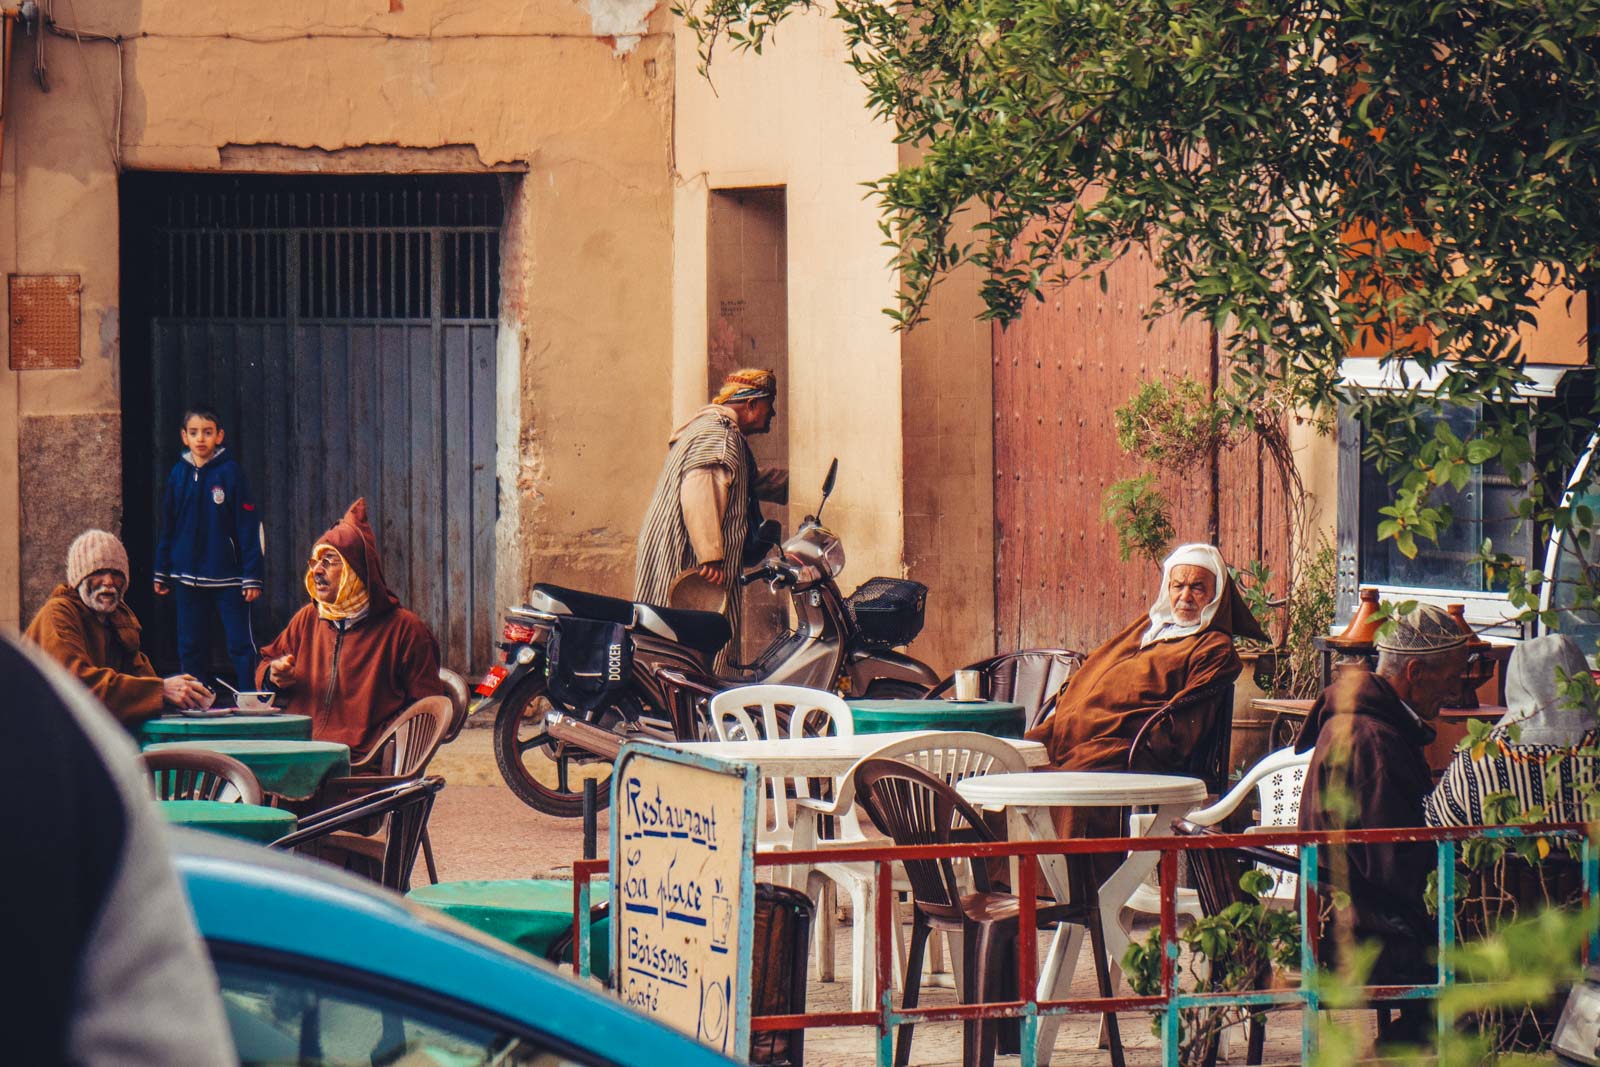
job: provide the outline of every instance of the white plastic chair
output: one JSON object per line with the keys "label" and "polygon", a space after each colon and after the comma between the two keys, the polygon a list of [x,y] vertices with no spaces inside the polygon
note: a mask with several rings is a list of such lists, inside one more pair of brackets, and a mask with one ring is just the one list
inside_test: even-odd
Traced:
{"label": "white plastic chair", "polygon": [[[1014,746],[1002,739],[976,732],[948,731],[890,742],[862,759],[895,759],[912,764],[952,784],[982,774],[1027,772],[1026,761]],[[872,863],[823,863],[808,872],[805,891],[816,901],[822,892],[821,878],[832,880],[849,896],[854,916],[852,930],[852,1010],[871,1010],[875,931],[876,885]],[[860,761],[837,784],[833,800],[798,799],[793,848],[805,850],[853,845],[865,840],[854,811],[855,773]],[[839,833],[823,840],[817,831],[821,819],[835,818]],[[902,932],[897,925],[895,977],[900,975],[899,961],[905,958]],[[822,950],[822,938],[831,936],[831,923],[817,923],[818,951]],[[903,877],[895,879],[897,888],[910,886]]]}
{"label": "white plastic chair", "polygon": [[[1300,793],[1312,753],[1297,753],[1290,747],[1269,753],[1243,774],[1239,782],[1216,802],[1187,816],[1188,821],[1201,826],[1214,826],[1232,814],[1253,790],[1258,793],[1260,822],[1245,829],[1246,834],[1297,825]],[[1140,885],[1126,905],[1127,909],[1158,915],[1160,911],[1159,887],[1153,876]],[[1294,902],[1297,883],[1296,876],[1256,865],[1275,879],[1266,900]],[[1176,916],[1198,920],[1203,915],[1194,889],[1179,887],[1175,893]],[[1143,836],[1154,816],[1148,813],[1131,813],[1129,829],[1130,836]],[[1222,1032],[1219,1055],[1226,1059],[1235,1027],[1230,1027]]]}
{"label": "white plastic chair", "polygon": [[[776,739],[786,736],[779,708],[790,708],[788,721],[798,728],[809,726],[813,734],[830,733],[842,736],[853,736],[853,719],[848,705],[834,693],[797,686],[773,685],[751,685],[716,693],[709,702],[709,713],[718,741]],[[768,778],[762,782],[763,812],[757,835],[757,849],[791,849],[793,833],[788,807],[788,778]],[[772,872],[788,884],[799,884],[791,871],[786,879],[779,871]],[[797,790],[806,790],[805,780],[796,780]],[[796,796],[807,796],[808,792],[797,792]]]}
{"label": "white plastic chair", "polygon": [[[1257,780],[1257,787],[1260,818],[1256,825],[1246,828],[1245,833],[1261,833],[1275,829],[1298,827],[1300,801],[1311,755],[1310,751],[1297,754],[1287,748],[1271,754],[1262,761],[1263,766],[1274,757],[1284,757]],[[1298,876],[1257,864],[1257,868],[1273,877],[1274,883],[1267,896],[1270,901],[1294,906],[1298,896]],[[1291,846],[1276,846],[1289,855],[1298,855],[1298,848]]]}
{"label": "white plastic chair", "polygon": [[[1198,825],[1213,826],[1232,814],[1253,791],[1259,792],[1261,822],[1245,829],[1246,833],[1297,825],[1300,793],[1311,752],[1297,753],[1291,748],[1284,748],[1268,754],[1246,771],[1237,784],[1214,803],[1187,816],[1187,820]],[[1160,914],[1159,890],[1153,876],[1135,891],[1124,908],[1149,914]],[[1197,919],[1202,916],[1195,890],[1179,887],[1174,897],[1177,915]],[[1293,900],[1295,876],[1281,875],[1269,896],[1273,900]],[[1131,813],[1129,823],[1129,836],[1144,836],[1154,815],[1148,813]]]}

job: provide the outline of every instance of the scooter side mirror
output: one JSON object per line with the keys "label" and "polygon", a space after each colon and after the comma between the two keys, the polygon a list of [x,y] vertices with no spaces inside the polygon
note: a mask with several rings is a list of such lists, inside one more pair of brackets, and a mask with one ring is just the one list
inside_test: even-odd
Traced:
{"label": "scooter side mirror", "polygon": [[820,522],[820,516],[827,501],[835,486],[838,468],[838,461],[835,456],[831,462],[823,483],[821,499],[816,515],[813,521]]}

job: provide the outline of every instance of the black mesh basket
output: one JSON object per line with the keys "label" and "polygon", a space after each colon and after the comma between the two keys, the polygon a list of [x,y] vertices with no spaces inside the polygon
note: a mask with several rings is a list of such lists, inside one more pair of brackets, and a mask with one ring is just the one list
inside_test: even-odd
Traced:
{"label": "black mesh basket", "polygon": [[862,584],[848,597],[847,606],[866,646],[885,649],[908,644],[919,634],[923,626],[927,587],[916,581],[883,577],[875,577]]}

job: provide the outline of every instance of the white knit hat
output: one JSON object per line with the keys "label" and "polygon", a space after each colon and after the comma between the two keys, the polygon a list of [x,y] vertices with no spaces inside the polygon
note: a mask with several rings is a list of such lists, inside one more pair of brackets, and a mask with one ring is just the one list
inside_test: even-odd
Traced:
{"label": "white knit hat", "polygon": [[97,529],[91,529],[82,533],[72,542],[67,555],[67,584],[75,589],[88,576],[100,570],[113,570],[121,573],[125,581],[129,578],[129,562],[126,550],[121,542],[111,533]]}

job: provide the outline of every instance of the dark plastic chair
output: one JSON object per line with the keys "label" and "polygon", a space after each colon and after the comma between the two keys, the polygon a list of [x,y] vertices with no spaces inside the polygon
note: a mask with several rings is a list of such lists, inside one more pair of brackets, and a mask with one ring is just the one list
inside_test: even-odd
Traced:
{"label": "dark plastic chair", "polygon": [[[976,891],[965,893],[951,859],[904,861],[913,899],[913,929],[907,957],[903,1007],[912,1009],[917,1004],[925,943],[934,930],[959,933],[962,939],[963,993],[967,1003],[990,1002],[1000,992],[1007,960],[1006,945],[1018,934],[1021,901],[1015,895],[991,890],[985,863],[970,864]],[[982,817],[949,785],[917,767],[894,760],[868,758],[855,767],[856,801],[878,827],[899,845],[927,845],[998,840]],[[1089,930],[1100,994],[1109,998],[1113,993],[1096,895],[1089,887],[1087,864],[1069,864],[1073,903],[1041,905],[1035,914],[1040,928],[1063,922],[1083,923]],[[993,1067],[997,1035],[995,1020],[969,1020],[964,1023],[963,1062],[968,1067]],[[1115,1013],[1104,1014],[1113,1065],[1123,1067],[1123,1052]],[[895,1067],[907,1067],[914,1026],[902,1025],[895,1047]]]}
{"label": "dark plastic chair", "polygon": [[[1201,779],[1211,794],[1221,795],[1228,790],[1234,684],[1230,681],[1204,687],[1171,702],[1151,715],[1137,733],[1130,748],[1127,770],[1183,775]],[[1204,727],[1198,742],[1191,747],[1175,744],[1170,747],[1187,750],[1176,765],[1163,765],[1151,757],[1150,748],[1164,734],[1171,741],[1177,724],[1188,716],[1210,716],[1210,723]]]}
{"label": "dark plastic chair", "polygon": [[654,673],[666,697],[667,708],[677,739],[689,741],[712,740],[716,736],[709,730],[709,699],[728,686],[716,677],[676,668],[660,667]]}
{"label": "dark plastic chair", "polygon": [[231,801],[260,805],[263,801],[263,791],[253,771],[241,761],[222,753],[198,750],[171,750],[143,754],[141,758],[151,775],[156,798],[163,800],[191,800]]}
{"label": "dark plastic chair", "polygon": [[[1074,670],[1083,663],[1085,656],[1080,652],[1058,648],[1034,648],[1009,652],[970,664],[962,669],[979,671],[983,678],[983,692],[987,699],[1020,704],[1026,709],[1025,727],[1030,730],[1043,721],[1053,712],[1059,692]],[[954,674],[935,685],[927,695],[931,698],[943,696],[954,687]]]}
{"label": "dark plastic chair", "polygon": [[[351,775],[325,780],[313,804],[319,809],[369,795],[387,787],[420,780],[437,751],[449,736],[455,720],[456,707],[452,698],[441,696],[421,699],[391,721],[378,735],[365,754],[352,760]],[[437,883],[438,876],[430,842],[424,828],[422,844],[426,869],[431,883]]]}
{"label": "dark plastic chair", "polygon": [[[273,848],[301,851],[359,874],[401,893],[410,889],[410,878],[436,795],[445,785],[443,778],[429,777],[385,786],[359,797],[305,817],[296,831],[272,843]],[[364,826],[381,819],[381,835],[373,838],[348,831]]]}
{"label": "dark plastic chair", "polygon": [[[1216,848],[1196,849],[1185,853],[1203,915],[1218,916],[1231,904],[1244,901],[1246,897],[1239,885],[1240,878],[1254,862],[1288,873],[1299,874],[1298,858],[1265,847],[1252,846],[1243,848]],[[1264,1015],[1252,1015],[1248,1028],[1247,1065],[1262,1063],[1265,1035]],[[1201,826],[1180,818],[1172,824],[1174,834],[1181,836],[1215,836],[1225,832],[1218,828]],[[1201,1053],[1205,1067],[1214,1067],[1218,1054],[1218,1042],[1214,1034]],[[1270,978],[1270,966],[1264,963],[1251,978],[1250,989],[1265,989]],[[1216,974],[1222,967],[1214,966],[1211,973]]]}

